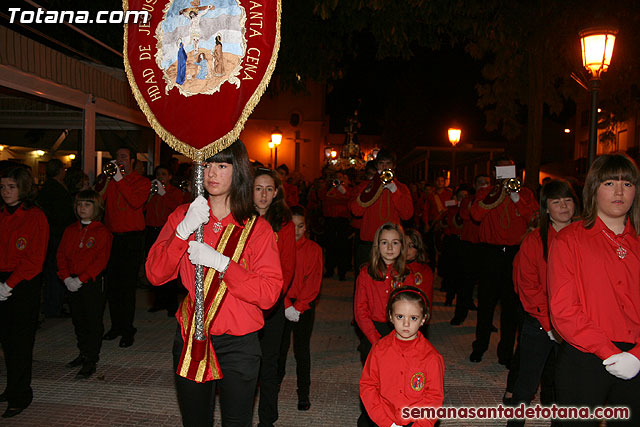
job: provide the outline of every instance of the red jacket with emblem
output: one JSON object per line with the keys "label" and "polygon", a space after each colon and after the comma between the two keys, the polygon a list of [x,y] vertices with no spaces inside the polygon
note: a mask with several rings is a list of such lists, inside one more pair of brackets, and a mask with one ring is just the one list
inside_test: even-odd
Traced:
{"label": "red jacket with emblem", "polygon": [[12,288],[24,280],[30,280],[41,273],[46,254],[49,236],[49,226],[45,215],[41,209],[34,207],[26,209],[21,205],[12,215],[8,212],[6,207],[0,211],[0,271],[13,273],[6,279],[6,284]]}
{"label": "red jacket with emblem", "polygon": [[409,285],[413,285],[415,282],[414,274],[409,272],[402,283],[394,281],[391,269],[393,264],[388,264],[384,281],[376,281],[368,274],[368,265],[363,266],[357,278],[354,305],[354,311],[355,319],[358,325],[371,344],[374,344],[380,340],[381,336],[374,326],[373,322],[389,322],[389,317],[386,309],[390,292],[398,286]]}
{"label": "red jacket with emblem", "polygon": [[412,285],[422,290],[428,298],[430,313],[433,303],[433,283],[434,279],[432,270],[428,265],[415,261],[414,262],[408,263],[407,266],[413,274],[414,278],[414,282],[413,284],[405,282],[406,285]]}
{"label": "red jacket with emblem", "polygon": [[75,274],[83,283],[95,280],[101,272],[105,270],[109,259],[113,237],[107,228],[100,221],[94,221],[83,227],[82,223],[79,221],[66,228],[57,252],[58,276],[63,280]]}
{"label": "red jacket with emblem", "polygon": [[[231,261],[224,276],[227,292],[212,323],[208,333],[214,335],[226,334],[239,336],[254,332],[262,328],[264,324],[263,310],[271,308],[281,294],[283,285],[282,274],[277,246],[271,226],[262,218],[257,218],[239,262]],[[194,301],[195,277],[195,267],[189,259],[187,251],[189,241],[194,240],[193,233],[186,242],[175,235],[177,226],[184,218],[189,206],[185,204],[180,206],[171,214],[150,251],[145,265],[147,277],[152,285],[159,286],[180,276],[183,285],[187,290]],[[204,228],[204,242],[215,249],[227,225],[243,226],[236,223],[231,214],[220,220],[222,227],[217,233],[212,225],[219,221],[209,210],[210,219]],[[183,322],[180,310],[176,314],[178,321]],[[204,276],[209,271],[205,267]]]}
{"label": "red jacket with emblem", "polygon": [[105,202],[105,212],[104,223],[111,232],[116,233],[120,233],[134,231],[140,231],[145,229],[145,220],[143,209],[150,193],[151,183],[149,179],[141,176],[134,171],[127,175],[121,180],[117,182],[112,179],[108,182],[106,192],[102,195]]}
{"label": "red jacket with emblem", "polygon": [[360,396],[370,418],[379,426],[390,426],[394,423],[401,426],[413,422],[414,427],[434,426],[436,419],[412,419],[401,409],[407,407],[441,407],[444,399],[444,363],[441,355],[419,331],[416,339],[409,341],[398,340],[394,331],[380,340],[372,349],[365,364],[360,382]]}
{"label": "red jacket with emblem", "polygon": [[[302,313],[309,309],[311,304],[317,297],[320,291],[322,279],[323,263],[323,259],[322,248],[316,243],[302,236],[296,243],[296,269],[293,283],[286,295],[284,303],[286,309],[293,305],[296,310]],[[291,303],[294,298],[295,302]]]}

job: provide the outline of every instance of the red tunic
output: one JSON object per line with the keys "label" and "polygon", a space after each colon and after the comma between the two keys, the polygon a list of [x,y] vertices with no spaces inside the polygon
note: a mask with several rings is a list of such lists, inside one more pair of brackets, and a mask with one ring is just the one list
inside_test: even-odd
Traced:
{"label": "red tunic", "polygon": [[[513,279],[516,293],[518,293],[524,309],[527,313],[536,318],[547,332],[552,329],[549,315],[547,281],[547,262],[544,260],[542,242],[538,228],[528,234],[524,239],[517,254],[514,259],[513,268]],[[547,247],[550,247],[551,241],[556,238],[557,233],[553,227],[549,225]]]}
{"label": "red tunic", "polygon": [[[286,294],[284,304],[286,309],[293,305],[296,310],[302,313],[310,308],[310,303],[316,299],[320,291],[322,281],[323,263],[323,258],[322,249],[319,245],[312,241],[303,237],[296,242],[296,270],[292,286]],[[291,299],[296,299],[293,304]]]}
{"label": "red tunic", "polygon": [[349,203],[352,198],[353,189],[349,186],[345,187],[346,192],[343,194],[339,192],[336,188],[332,187],[325,193],[320,193],[320,198],[322,202],[323,216],[328,217],[340,217],[349,218],[350,216]]}
{"label": "red tunic", "polygon": [[423,212],[423,219],[427,219],[430,224],[438,218],[442,218],[446,211],[445,202],[453,198],[453,191],[448,188],[443,188],[440,193],[433,192],[427,195],[426,202],[424,206]]}
{"label": "red tunic", "polygon": [[[366,208],[360,206],[355,197],[350,203],[351,212],[356,216],[362,216],[363,220],[360,232],[360,237],[362,241],[372,242],[378,228],[386,222],[392,222],[400,225],[402,220],[409,220],[413,214],[413,202],[408,187],[397,180],[393,180],[398,190],[393,194],[390,190],[385,189],[375,203]],[[363,190],[369,184],[364,185]],[[356,198],[360,193],[355,194]]]}
{"label": "red tunic", "polygon": [[358,325],[371,344],[374,344],[380,340],[381,336],[374,326],[373,322],[389,322],[389,317],[386,309],[390,292],[398,286],[415,284],[415,279],[412,273],[408,274],[403,283],[394,282],[391,272],[392,263],[387,266],[387,272],[383,281],[376,281],[372,279],[367,270],[368,266],[363,266],[357,278],[354,305],[354,311],[355,319]]}
{"label": "red tunic", "polygon": [[467,196],[461,201],[460,206],[458,213],[460,217],[463,221],[463,226],[461,234],[461,240],[467,241],[473,243],[479,243],[479,235],[480,223],[476,221],[471,217],[470,210],[473,200],[473,196]]}
{"label": "red tunic", "polygon": [[[433,302],[433,283],[434,279],[432,270],[427,264],[423,264],[416,261],[413,262],[406,265],[413,274],[414,278],[414,283],[410,285],[412,285],[417,287],[424,291],[428,299],[429,303],[429,307],[430,313]],[[411,284],[405,281],[406,286]]]}
{"label": "red tunic", "polygon": [[151,186],[150,180],[141,176],[134,171],[126,175],[123,179],[117,182],[111,178],[103,195],[105,202],[105,214],[104,223],[111,232],[116,233],[145,230],[145,220],[143,210],[144,205],[148,198]]}
{"label": "red tunic", "polygon": [[101,222],[94,221],[83,227],[80,220],[66,228],[57,252],[58,275],[62,280],[74,274],[84,283],[94,280],[106,267],[109,260],[113,236]]}
{"label": "red tunic", "polygon": [[7,279],[5,283],[12,288],[24,280],[30,280],[41,273],[46,254],[49,236],[49,226],[44,213],[37,207],[25,209],[21,205],[13,214],[9,214],[6,207],[0,211],[0,272],[13,272]]}
{"label": "red tunic", "polygon": [[[238,263],[231,261],[224,277],[228,290],[208,333],[215,335],[227,334],[241,336],[261,329],[264,323],[263,309],[270,309],[279,297],[283,287],[282,275],[277,246],[271,226],[262,218],[258,218],[248,240],[242,257]],[[190,261],[187,253],[188,242],[195,239],[192,234],[186,242],[175,236],[176,227],[184,217],[190,205],[182,205],[171,214],[150,251],[146,263],[147,277],[152,285],[158,286],[176,278],[179,272],[183,285],[194,300],[194,283],[195,267]],[[233,219],[231,214],[221,220],[223,226],[220,232],[214,232],[212,225],[218,221],[210,212],[209,222],[205,225],[204,242],[215,248],[226,226],[231,223],[238,225]],[[209,269],[205,268],[205,277]],[[182,317],[177,315],[179,322]]]}
{"label": "red tunic", "polygon": [[[640,248],[640,242],[632,224],[628,221],[622,234],[616,236],[598,217],[592,229],[584,229],[582,221],[576,222],[563,229],[553,241],[548,258],[548,278],[551,318],[554,327],[567,342],[581,351],[594,354],[602,360],[621,352],[612,342],[620,342],[636,344],[629,352],[640,359]],[[618,243],[628,250],[623,260],[617,256]],[[609,237],[618,242],[612,242]]]}
{"label": "red tunic", "polygon": [[459,213],[460,208],[457,206],[451,206],[447,207],[446,222],[446,227],[444,230],[445,234],[450,235],[461,237],[463,229],[464,222]]}
{"label": "red tunic", "polygon": [[433,419],[419,419],[403,418],[402,407],[441,407],[444,400],[444,362],[442,356],[419,331],[416,339],[409,341],[400,341],[393,332],[380,340],[372,349],[365,364],[360,382],[360,396],[369,416],[378,426],[405,425],[413,421],[413,427],[433,426],[437,420]]}
{"label": "red tunic", "polygon": [[154,227],[162,227],[165,223],[168,217],[179,205],[183,203],[184,194],[181,190],[167,183],[166,188],[166,193],[162,196],[156,193],[148,201],[145,206],[145,221],[147,226]]}
{"label": "red tunic", "polygon": [[480,222],[479,241],[486,243],[497,245],[519,245],[527,230],[529,222],[533,216],[538,210],[539,206],[531,190],[523,186],[519,192],[520,200],[515,204],[509,195],[505,195],[501,203],[491,209],[487,209],[479,204],[485,199],[494,188],[494,186],[484,188],[478,189],[473,203],[470,209],[471,215],[475,220]]}
{"label": "red tunic", "polygon": [[279,232],[274,233],[277,243],[278,248],[283,281],[282,295],[284,295],[290,287],[293,280],[296,267],[296,251],[295,228],[293,221],[288,221],[281,229]]}
{"label": "red tunic", "polygon": [[295,206],[299,204],[299,200],[298,189],[295,185],[290,184],[284,181],[282,184],[284,190],[285,196],[285,201],[288,206]]}

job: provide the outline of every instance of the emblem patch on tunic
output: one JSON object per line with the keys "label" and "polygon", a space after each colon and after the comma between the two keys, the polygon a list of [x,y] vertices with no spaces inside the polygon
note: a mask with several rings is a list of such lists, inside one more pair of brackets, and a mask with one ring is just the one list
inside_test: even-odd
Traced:
{"label": "emblem patch on tunic", "polygon": [[91,248],[95,243],[95,239],[94,237],[90,237],[87,242],[86,245],[87,248]]}
{"label": "emblem patch on tunic", "polygon": [[414,275],[415,279],[415,283],[418,287],[423,281],[422,274],[418,272],[417,271]]}
{"label": "emblem patch on tunic", "polygon": [[27,242],[26,238],[22,237],[21,237],[17,239],[16,244],[16,248],[21,251],[27,248]]}
{"label": "emblem patch on tunic", "polygon": [[421,391],[423,388],[425,384],[425,377],[423,373],[422,372],[418,372],[413,375],[411,379],[411,386],[412,390],[417,391]]}

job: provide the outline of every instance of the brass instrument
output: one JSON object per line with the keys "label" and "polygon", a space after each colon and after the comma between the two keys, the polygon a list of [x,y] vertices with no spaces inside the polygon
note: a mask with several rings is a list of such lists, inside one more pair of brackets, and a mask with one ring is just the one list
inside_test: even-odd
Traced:
{"label": "brass instrument", "polygon": [[111,178],[115,176],[117,172],[118,167],[119,168],[122,175],[124,175],[124,168],[121,164],[113,162],[108,162],[103,165],[103,173],[107,176]]}
{"label": "brass instrument", "polygon": [[390,169],[386,169],[382,171],[380,175],[380,179],[383,185],[391,182],[394,178],[394,172]]}
{"label": "brass instrument", "polygon": [[513,192],[519,192],[521,188],[521,183],[519,179],[515,178],[505,179],[503,186],[509,194]]}
{"label": "brass instrument", "polygon": [[158,180],[153,180],[151,183],[151,187],[150,192],[151,194],[155,194],[158,193],[159,187],[158,183],[160,183],[162,185],[163,189],[167,189],[166,188],[165,184]]}
{"label": "brass instrument", "polygon": [[332,186],[335,188],[339,187],[342,183],[341,180],[340,180],[336,178],[331,181]]}
{"label": "brass instrument", "polygon": [[179,187],[183,192],[189,192],[190,181],[185,179],[180,182]]}

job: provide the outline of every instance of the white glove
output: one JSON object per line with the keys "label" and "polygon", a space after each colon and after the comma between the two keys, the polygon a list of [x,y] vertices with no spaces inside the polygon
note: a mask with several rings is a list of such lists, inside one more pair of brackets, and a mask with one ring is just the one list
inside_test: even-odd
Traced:
{"label": "white glove", "polygon": [[183,240],[187,240],[192,233],[202,224],[206,224],[209,220],[209,205],[206,199],[200,195],[191,203],[185,216],[181,223],[177,225],[176,232],[177,237]]}
{"label": "white glove", "polygon": [[77,292],[82,285],[82,282],[77,278],[68,277],[64,279],[64,283],[67,288],[70,292]]}
{"label": "white glove", "polygon": [[518,192],[511,192],[510,195],[511,200],[515,203],[516,203],[520,200],[520,196]]}
{"label": "white glove", "polygon": [[402,427],[394,423],[389,427]]}
{"label": "white glove", "polygon": [[285,316],[289,321],[294,322],[298,322],[300,317],[300,312],[296,310],[293,306],[291,306],[285,309]]}
{"label": "white glove", "polygon": [[389,189],[392,193],[395,193],[397,191],[397,187],[394,181],[392,181],[384,185],[385,187],[385,188]]}
{"label": "white glove", "polygon": [[337,188],[337,189],[341,194],[345,194],[346,193],[346,189],[344,188],[342,184],[340,184]]}
{"label": "white glove", "polygon": [[548,335],[550,340],[557,343],[558,342],[554,334],[553,329],[548,331],[547,330],[547,335]]}
{"label": "white glove", "polygon": [[110,162],[116,165],[116,173],[113,177],[113,179],[117,182],[118,182],[123,179],[123,176],[119,167],[115,160],[113,160]]}
{"label": "white glove", "polygon": [[194,241],[190,241],[188,250],[190,262],[195,265],[201,265],[212,268],[219,272],[225,271],[230,261],[230,258],[222,254],[207,244]]}
{"label": "white glove", "polygon": [[626,380],[634,378],[640,370],[640,360],[633,355],[627,352],[620,352],[622,353],[615,354],[606,359],[602,363],[606,366],[606,370],[611,374],[619,378]]}
{"label": "white glove", "polygon": [[0,282],[0,301],[5,301],[11,296],[12,292],[13,289],[4,282]]}
{"label": "white glove", "polygon": [[164,187],[164,186],[160,180],[156,179],[153,181],[156,182],[157,186],[157,193],[159,196],[163,196],[166,194],[166,190]]}

